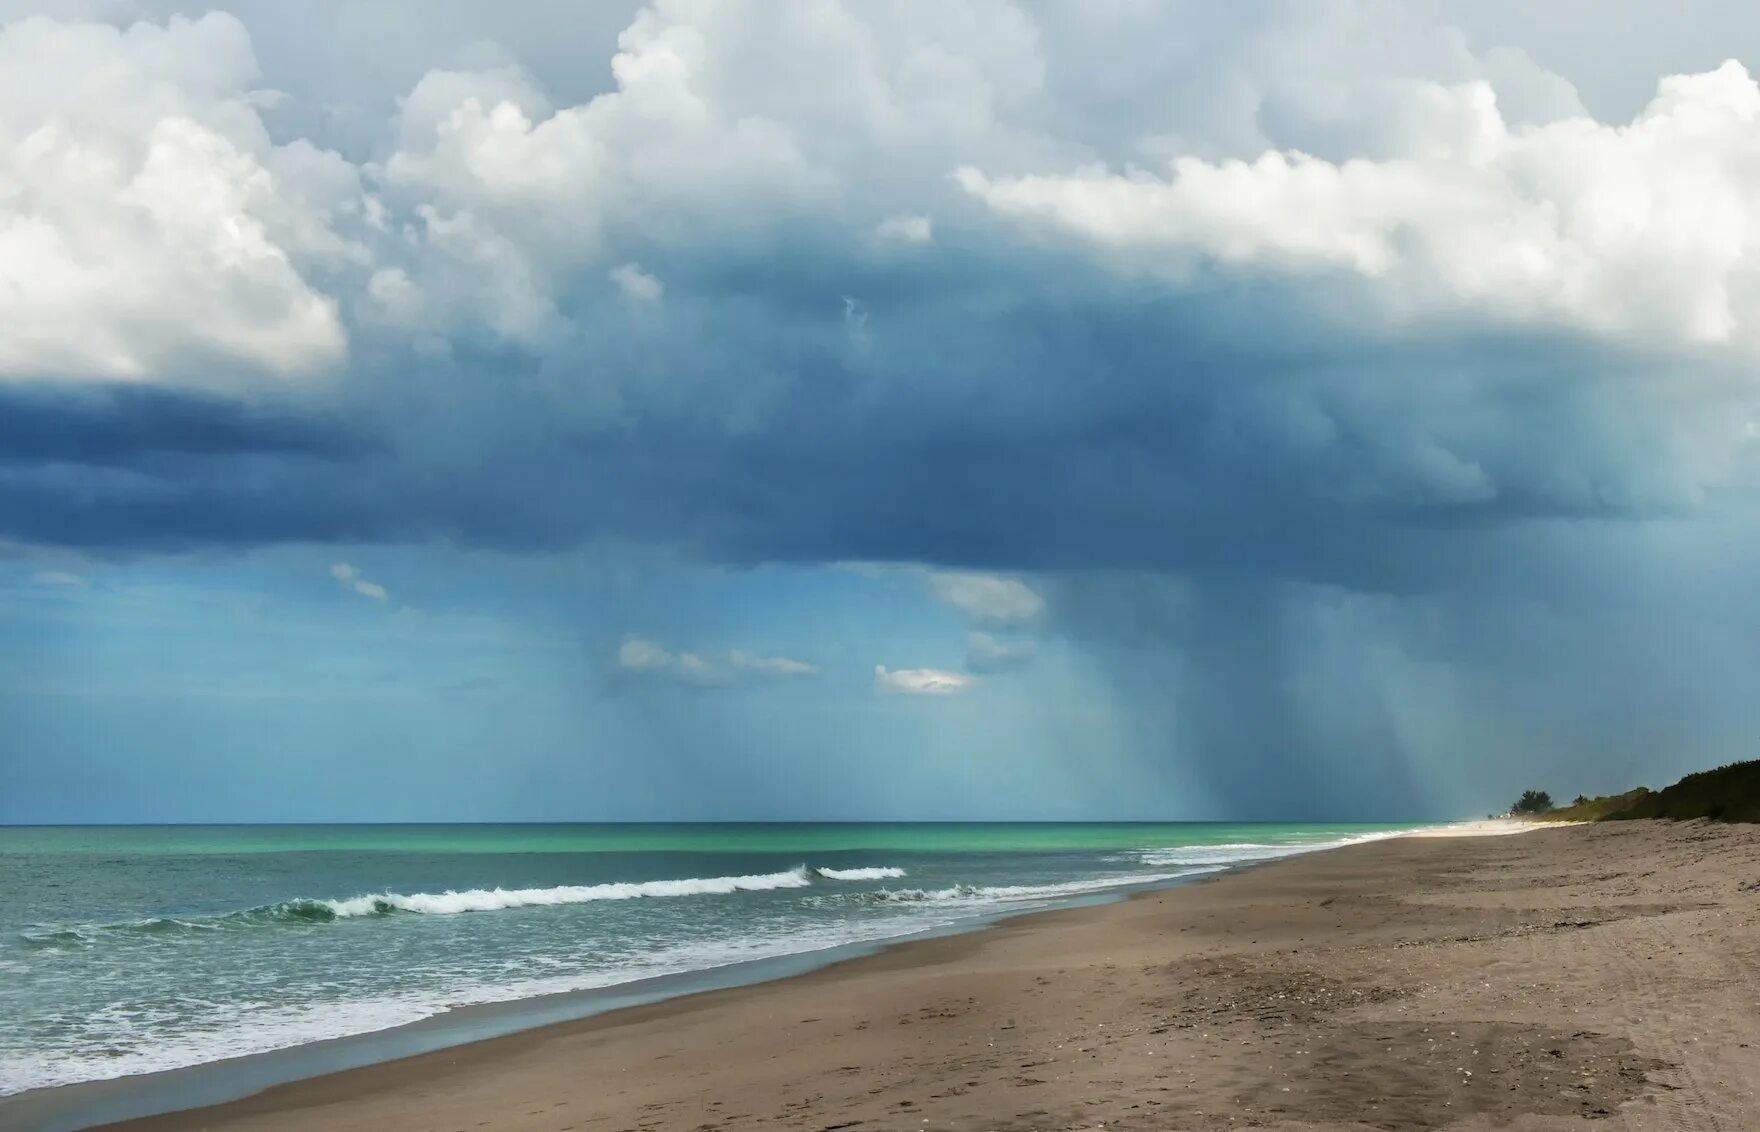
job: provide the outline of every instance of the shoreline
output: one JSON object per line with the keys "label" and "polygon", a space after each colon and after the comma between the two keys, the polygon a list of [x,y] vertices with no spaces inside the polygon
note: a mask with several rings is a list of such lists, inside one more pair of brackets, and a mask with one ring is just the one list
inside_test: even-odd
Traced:
{"label": "shoreline", "polygon": [[[1036,907],[991,909],[933,928],[593,987],[453,1007],[425,1017],[377,1029],[166,1069],[36,1089],[0,1098],[0,1124],[33,1132],[73,1132],[149,1117],[208,1108],[248,1098],[272,1088],[574,1022],[683,997],[790,980],[900,947],[988,930],[1008,921],[1128,900],[1145,893],[1173,889],[1282,858],[1268,858],[1194,868],[1185,874],[1068,893]],[[1530,825],[1508,819],[1482,819],[1363,834],[1346,842],[1293,850],[1288,856],[1307,856],[1391,837],[1473,836],[1524,832]]]}
{"label": "shoreline", "polygon": [[[1270,860],[1249,860],[1230,865],[1196,869],[1187,875],[1067,895],[1044,907],[976,914],[958,922],[909,933],[641,978],[625,982],[494,1002],[463,1005],[395,1026],[152,1072],[72,1083],[0,1097],[0,1125],[28,1132],[65,1132],[128,1127],[139,1121],[201,1111],[251,1099],[269,1090],[571,1025],[613,1018],[626,1012],[724,992],[751,990],[808,977],[903,948],[980,934],[1016,921],[1123,902],[1268,864]],[[1340,845],[1293,855],[1333,852]]]}
{"label": "shoreline", "polygon": [[[826,1107],[879,1126],[1015,1127],[994,1118],[1020,1090],[1036,1091],[1038,1099],[1064,1095],[1065,1075],[1025,1078],[1032,1085],[973,1071],[971,1064],[916,1075],[920,1098],[891,1101],[878,1112],[871,1099],[885,1093],[920,1042],[899,1035],[938,1027],[962,1028],[959,1020],[997,1011],[986,1048],[994,1049],[1004,1035],[1055,1030],[1076,1020],[1104,1030],[1111,1020],[1115,1037],[1132,1033],[1140,1040],[1160,1001],[1118,1002],[1119,979],[1099,979],[1095,969],[1132,966],[1113,953],[1125,951],[1150,969],[1228,955],[1264,959],[1265,948],[1313,918],[1316,907],[1385,903],[1389,894],[1366,891],[1403,879],[1417,866],[1469,861],[1504,842],[1496,857],[1577,855],[1590,842],[1601,847],[1573,865],[1605,871],[1612,862],[1633,872],[1654,871],[1652,841],[1670,843],[1691,830],[1687,825],[1643,831],[1641,836],[1522,824],[1520,838],[1410,836],[1411,834],[1234,868],[1172,886],[1110,895],[1106,902],[1018,914],[974,929],[930,939],[882,941],[872,953],[771,980],[697,992],[273,1086],[219,1105],[144,1118],[111,1126],[136,1132],[170,1132],[173,1128],[440,1127],[439,1116],[420,1106],[438,1093],[457,1094],[445,1105],[446,1127],[567,1128],[566,1115],[604,1117],[603,1127],[824,1127],[790,1120],[790,1109],[759,1118],[760,1098],[793,1091],[803,1094],[794,1117]],[[1626,1083],[1606,1100],[1620,1105],[1638,1095],[1655,1067],[1641,1068],[1636,1048],[1621,1052],[1619,1038],[1581,1052],[1614,1065],[1613,1081]],[[1350,936],[1387,928],[1376,916],[1307,925],[1297,947],[1278,950],[1312,957],[1317,949],[1337,950]],[[1708,827],[1750,864],[1760,863],[1760,841],[1751,831]],[[1112,1115],[1109,1128],[1167,1102],[1157,1097],[1142,1097]],[[834,1047],[861,1048],[849,1064],[815,1070],[811,1063]],[[1448,926],[1453,915],[1402,916],[1407,933]],[[1263,975],[1295,978],[1275,998],[1301,993],[1313,973],[1278,973],[1274,963]],[[1425,908],[1440,894],[1408,891],[1393,898],[1394,906]],[[1215,982],[1214,969],[1177,980],[1180,994]],[[1568,930],[1577,920],[1517,925],[1522,934]],[[961,1009],[947,1009],[947,989],[983,990]],[[919,1016],[878,1017],[913,1000],[930,1000]],[[1326,901],[1292,901],[1290,891],[1322,885]],[[991,1094],[962,1124],[961,1097]],[[692,1068],[695,1089],[655,1064]],[[768,1057],[738,1039],[769,1026],[761,1045]],[[1019,985],[1022,969],[1043,969],[1037,988]],[[1058,1108],[1027,1109],[1061,1127]],[[1496,921],[1496,907],[1479,908],[1468,918]],[[1402,951],[1436,942],[1412,939],[1393,941]],[[1214,922],[1227,909],[1239,921],[1223,929]],[[737,1051],[706,1058],[704,1043]],[[1085,1089],[1070,1120],[1093,1104]],[[1237,1027],[1243,1020],[1216,1015],[1216,1027]],[[1047,996],[1066,1000],[1052,1010],[1033,999]],[[608,1099],[594,1083],[624,1086]],[[766,1078],[780,1060],[792,1071]],[[1568,881],[1574,870],[1545,869]],[[1062,997],[1043,988],[1064,981]],[[1210,946],[1194,949],[1196,931]]]}

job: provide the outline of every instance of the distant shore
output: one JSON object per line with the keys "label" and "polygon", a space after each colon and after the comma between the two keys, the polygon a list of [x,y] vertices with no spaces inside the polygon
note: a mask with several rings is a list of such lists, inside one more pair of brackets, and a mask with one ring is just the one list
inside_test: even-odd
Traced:
{"label": "distant shore", "polygon": [[1760,1128],[1760,891],[1760,828],[1699,823],[1638,822],[1538,830],[1515,837],[1397,838],[1276,862],[1118,904],[1026,916],[983,932],[914,943],[778,983],[710,992],[276,1087],[240,1102],[113,1125],[134,1132],[204,1129],[451,1129],[1042,1128],[1395,1128],[1488,1127],[1520,1118],[1519,1128],[1576,1127],[1583,1116],[1605,1117],[1607,1129]]}

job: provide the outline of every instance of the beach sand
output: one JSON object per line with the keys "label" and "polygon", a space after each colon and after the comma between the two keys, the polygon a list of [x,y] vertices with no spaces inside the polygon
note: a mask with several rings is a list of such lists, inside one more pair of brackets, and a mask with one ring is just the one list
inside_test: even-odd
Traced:
{"label": "beach sand", "polygon": [[1285,860],[1120,903],[1027,916],[978,933],[914,943],[779,983],[714,992],[292,1084],[216,1108],[128,1122],[129,1132],[199,1129],[547,1130],[902,1129],[1577,1129],[1593,1117],[1597,1128],[1740,1132],[1760,1125],[1760,827],[1637,822],[1539,830],[1512,837],[1400,838]]}

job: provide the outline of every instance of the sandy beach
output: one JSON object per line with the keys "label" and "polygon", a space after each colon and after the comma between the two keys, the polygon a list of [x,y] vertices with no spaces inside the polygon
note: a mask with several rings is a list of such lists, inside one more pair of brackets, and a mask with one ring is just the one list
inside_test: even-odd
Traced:
{"label": "sandy beach", "polygon": [[1594,1118],[1606,1129],[1760,1129],[1760,827],[1638,822],[1545,829],[1509,837],[1399,838],[1290,859],[1112,905],[1043,913],[963,936],[914,943],[787,981],[695,996],[288,1085],[228,1105],[118,1124],[131,1132],[225,1129],[524,1130],[729,1129],[1567,1129]]}

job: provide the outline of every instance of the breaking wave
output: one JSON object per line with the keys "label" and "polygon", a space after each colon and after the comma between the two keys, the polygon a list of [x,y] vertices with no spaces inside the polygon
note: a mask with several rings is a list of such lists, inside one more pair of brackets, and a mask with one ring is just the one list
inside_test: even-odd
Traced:
{"label": "breaking wave", "polygon": [[724,894],[804,887],[812,883],[809,871],[805,866],[772,874],[555,887],[540,889],[481,889],[435,893],[365,895],[346,900],[316,902],[332,911],[334,919],[401,912],[442,915],[523,907],[567,905],[600,901]]}
{"label": "breaking wave", "polygon": [[258,924],[322,924],[344,919],[405,913],[447,915],[518,908],[581,904],[599,901],[715,895],[808,887],[816,873],[829,879],[864,879],[850,874],[874,872],[875,876],[903,876],[902,870],[812,870],[803,865],[779,873],[525,889],[479,889],[412,894],[388,893],[362,895],[344,899],[296,899],[218,915],[190,917],[161,917],[117,923],[73,926],[41,925],[19,935],[27,945],[44,948],[85,946],[117,934],[142,935],[212,931]]}
{"label": "breaking wave", "polygon": [[892,879],[903,878],[906,874],[904,869],[895,867],[871,867],[844,869],[822,868],[815,869],[819,876],[829,880],[854,881]]}

